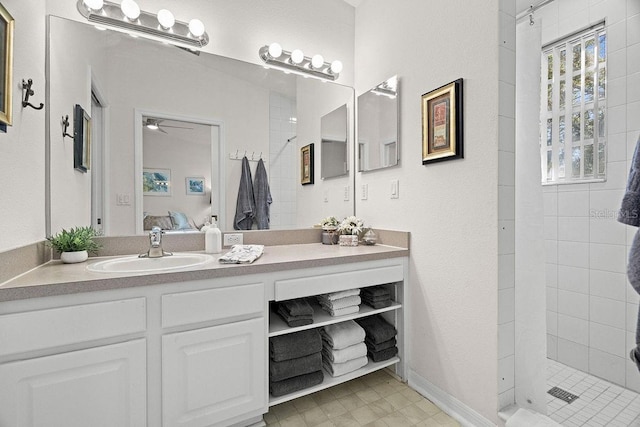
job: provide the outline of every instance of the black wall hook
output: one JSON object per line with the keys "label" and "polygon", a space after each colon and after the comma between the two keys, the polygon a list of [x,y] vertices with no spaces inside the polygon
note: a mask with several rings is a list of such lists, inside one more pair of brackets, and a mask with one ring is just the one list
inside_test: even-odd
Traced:
{"label": "black wall hook", "polygon": [[61,124],[63,128],[62,130],[62,134],[63,138],[65,137],[69,137],[74,140],[74,136],[67,133],[67,130],[70,124],[69,121],[69,116],[67,115],[62,117],[62,121]]}
{"label": "black wall hook", "polygon": [[22,104],[23,108],[28,106],[33,108],[37,110],[41,110],[44,106],[45,105],[41,102],[39,107],[35,106],[29,102],[28,101],[30,96],[34,95],[34,91],[31,87],[33,83],[32,79],[28,79],[27,83],[23,78],[22,82],[22,86],[24,99],[23,98]]}

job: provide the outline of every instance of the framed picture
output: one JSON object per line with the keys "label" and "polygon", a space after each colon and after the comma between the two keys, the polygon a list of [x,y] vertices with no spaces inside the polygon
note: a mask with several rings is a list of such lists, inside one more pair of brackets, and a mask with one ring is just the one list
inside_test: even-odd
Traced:
{"label": "framed picture", "polygon": [[422,163],[424,164],[441,161],[463,158],[463,80],[459,79],[437,89],[422,95],[422,130],[423,134],[422,153]]}
{"label": "framed picture", "polygon": [[301,184],[304,185],[310,184],[314,184],[314,144],[312,143],[301,148]]}
{"label": "framed picture", "polygon": [[199,195],[201,196],[205,194],[205,181],[204,177],[185,177],[186,185],[186,195]]}
{"label": "framed picture", "polygon": [[74,167],[75,169],[85,173],[90,169],[91,149],[91,121],[89,116],[85,110],[80,105],[76,104],[74,111]]}
{"label": "framed picture", "polygon": [[0,97],[0,123],[8,125],[12,125],[12,77],[13,47],[14,19],[4,7],[1,3],[0,5]]}
{"label": "framed picture", "polygon": [[152,196],[171,196],[171,174],[170,169],[159,169],[143,168],[143,195]]}

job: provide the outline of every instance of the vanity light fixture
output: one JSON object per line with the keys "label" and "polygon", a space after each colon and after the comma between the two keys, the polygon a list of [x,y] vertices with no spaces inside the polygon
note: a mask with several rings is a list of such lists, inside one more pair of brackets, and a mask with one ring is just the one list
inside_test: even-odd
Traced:
{"label": "vanity light fixture", "polygon": [[286,51],[277,43],[263,46],[259,50],[259,56],[267,65],[285,72],[292,72],[305,76],[311,76],[325,80],[336,80],[343,68],[342,61],[336,60],[330,63],[325,61],[322,55],[317,54],[312,57],[308,57],[300,50]]}
{"label": "vanity light fixture", "polygon": [[394,76],[378,85],[370,91],[373,93],[382,96],[386,96],[392,99],[396,98],[397,94],[397,77]]}
{"label": "vanity light fixture", "polygon": [[173,44],[179,47],[195,50],[204,46],[209,43],[209,37],[205,30],[204,24],[199,19],[193,19],[189,22],[177,21],[169,10],[163,9],[156,14],[141,10],[135,0],[124,0],[119,4],[105,0],[77,0],[77,9],[87,20],[98,27],[102,27],[154,40]]}

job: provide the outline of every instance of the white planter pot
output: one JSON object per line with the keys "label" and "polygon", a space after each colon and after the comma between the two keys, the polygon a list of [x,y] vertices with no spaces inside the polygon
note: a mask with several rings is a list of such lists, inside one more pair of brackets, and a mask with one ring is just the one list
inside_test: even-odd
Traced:
{"label": "white planter pot", "polygon": [[86,251],[77,251],[75,252],[62,252],[60,257],[63,263],[78,263],[86,261],[88,258],[88,252]]}

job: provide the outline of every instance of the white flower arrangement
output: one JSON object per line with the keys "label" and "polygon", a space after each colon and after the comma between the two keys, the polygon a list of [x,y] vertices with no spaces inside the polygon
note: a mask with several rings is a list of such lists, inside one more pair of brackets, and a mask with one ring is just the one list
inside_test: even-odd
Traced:
{"label": "white flower arrangement", "polygon": [[330,216],[325,218],[320,221],[320,225],[323,230],[335,230],[338,228],[339,224],[337,218],[333,216]]}
{"label": "white flower arrangement", "polygon": [[358,235],[362,232],[364,228],[364,224],[362,220],[354,216],[349,216],[344,219],[338,226],[338,231],[343,235]]}

